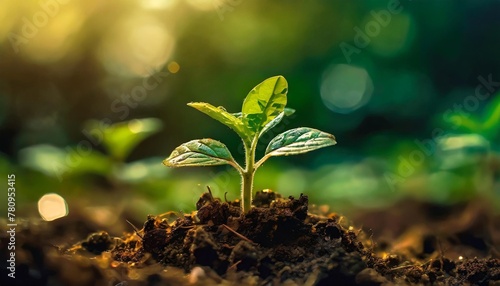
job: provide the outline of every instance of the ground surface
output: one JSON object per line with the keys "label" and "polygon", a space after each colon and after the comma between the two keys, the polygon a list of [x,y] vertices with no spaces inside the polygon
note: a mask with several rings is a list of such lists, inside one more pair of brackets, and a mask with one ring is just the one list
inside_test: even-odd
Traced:
{"label": "ground surface", "polygon": [[[188,214],[168,213],[161,216],[151,216],[133,232],[122,237],[112,237],[105,231],[97,232],[83,220],[60,224],[29,221],[19,221],[16,236],[16,280],[8,278],[6,267],[1,267],[0,285],[259,285],[500,285],[500,262],[498,250],[500,239],[500,222],[478,202],[449,207],[404,202],[390,210],[362,214],[354,220],[363,223],[363,229],[352,227],[347,219],[336,215],[316,215],[320,211],[309,209],[307,196],[283,198],[272,192],[258,192],[254,202],[255,208],[242,217],[237,202],[224,202],[205,193],[197,204],[198,213]],[[91,233],[85,240],[71,246],[66,242],[76,234]],[[7,233],[1,231],[1,257],[7,257]]]}

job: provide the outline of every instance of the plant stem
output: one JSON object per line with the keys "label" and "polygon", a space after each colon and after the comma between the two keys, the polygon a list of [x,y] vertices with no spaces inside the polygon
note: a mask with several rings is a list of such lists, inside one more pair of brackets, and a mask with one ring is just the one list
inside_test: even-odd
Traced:
{"label": "plant stem", "polygon": [[248,144],[244,144],[245,146],[245,170],[241,173],[242,181],[242,189],[241,193],[242,197],[241,198],[242,212],[247,213],[251,209],[252,199],[253,183],[253,179],[255,172],[255,152],[257,140],[253,140],[249,147]]}

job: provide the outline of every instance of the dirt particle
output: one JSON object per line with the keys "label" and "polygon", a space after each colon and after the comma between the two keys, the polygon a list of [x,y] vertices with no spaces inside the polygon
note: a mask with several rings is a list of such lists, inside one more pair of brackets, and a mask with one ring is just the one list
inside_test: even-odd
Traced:
{"label": "dirt particle", "polygon": [[107,232],[103,231],[89,235],[85,242],[81,242],[81,246],[88,251],[94,254],[101,254],[102,252],[110,250],[113,246],[113,240],[109,235]]}
{"label": "dirt particle", "polygon": [[238,271],[244,270],[246,271],[253,267],[257,266],[259,259],[259,254],[257,248],[252,244],[246,241],[242,240],[234,247],[229,257],[229,261],[231,265],[235,265]]}
{"label": "dirt particle", "polygon": [[[217,199],[213,199],[207,200],[203,195],[200,199],[197,204],[198,209],[197,216],[202,224],[210,224],[217,225],[226,224],[229,217],[232,216],[239,216],[241,212],[241,209],[227,203],[223,203]],[[199,201],[203,201],[202,203]]]}
{"label": "dirt particle", "polygon": [[265,190],[261,191],[257,191],[254,197],[253,201],[253,205],[256,207],[270,207],[271,203],[273,203],[277,198],[281,198],[282,197],[278,194],[277,194],[271,190]]}

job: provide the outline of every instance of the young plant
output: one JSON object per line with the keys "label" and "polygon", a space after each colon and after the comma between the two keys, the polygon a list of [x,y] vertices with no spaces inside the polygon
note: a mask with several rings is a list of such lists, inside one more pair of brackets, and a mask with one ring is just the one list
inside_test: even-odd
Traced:
{"label": "young plant", "polygon": [[302,127],[289,130],[278,135],[270,141],[263,157],[256,162],[255,153],[258,141],[261,136],[279,123],[284,117],[292,114],[295,110],[286,108],[288,86],[287,82],[283,76],[276,76],[267,79],[252,89],[244,100],[241,113],[229,113],[222,107],[216,107],[210,104],[201,102],[193,102],[188,105],[204,113],[227,126],[237,133],[243,141],[245,153],[245,163],[244,168],[237,163],[225,145],[217,140],[209,139],[196,139],[183,144],[176,148],[169,157],[164,160],[163,164],[169,167],[198,166],[209,166],[229,164],[235,168],[241,174],[241,203],[243,214],[251,209],[253,181],[255,171],[271,156],[286,156],[304,153],[324,147],[336,144],[335,136],[312,128]]}

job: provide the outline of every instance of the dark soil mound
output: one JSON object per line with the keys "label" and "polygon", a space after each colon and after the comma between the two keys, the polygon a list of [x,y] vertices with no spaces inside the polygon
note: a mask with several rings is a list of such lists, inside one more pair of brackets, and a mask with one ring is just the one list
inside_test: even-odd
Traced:
{"label": "dark soil mound", "polygon": [[[355,232],[342,229],[335,218],[322,218],[308,215],[308,200],[306,196],[301,196],[297,199],[291,197],[285,200],[276,197],[275,193],[259,193],[256,200],[257,206],[244,216],[240,216],[240,208],[230,203],[224,203],[212,198],[207,192],[199,205],[198,215],[185,215],[176,219],[172,224],[163,219],[149,217],[142,230],[135,235],[136,239],[131,237],[126,239],[111,251],[114,260],[128,262],[141,262],[149,256],[163,264],[181,268],[188,272],[197,266],[203,267],[198,272],[214,271],[213,275],[222,277],[242,283],[277,284],[293,281],[300,284],[314,282],[318,285],[330,285],[334,281],[346,285],[355,284],[356,275],[368,265],[364,259],[366,254],[361,243],[357,241]],[[98,242],[89,249],[101,248],[102,242]],[[194,273],[191,278],[198,279]]]}

